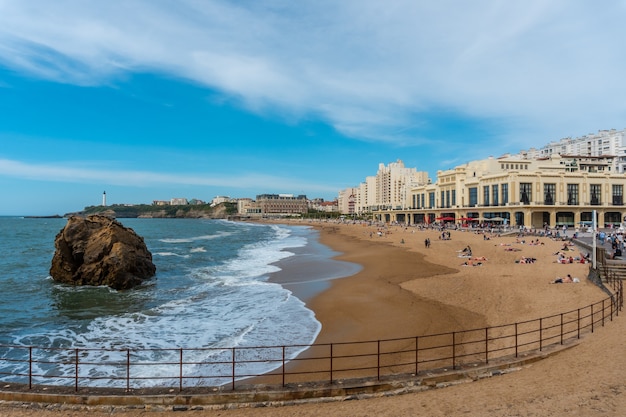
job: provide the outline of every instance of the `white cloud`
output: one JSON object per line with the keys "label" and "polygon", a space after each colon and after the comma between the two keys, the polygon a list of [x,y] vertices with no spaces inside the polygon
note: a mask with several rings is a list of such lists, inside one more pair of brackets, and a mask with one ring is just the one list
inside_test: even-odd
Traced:
{"label": "white cloud", "polygon": [[5,0],[0,2],[0,63],[43,78],[88,85],[102,83],[124,71],[154,71],[188,79],[237,97],[242,104],[257,112],[275,108],[287,113],[319,115],[344,133],[367,140],[410,141],[416,133],[406,127],[417,125],[423,113],[438,106],[480,120],[516,121],[503,128],[503,137],[517,134],[517,140],[536,131],[557,136],[534,138],[537,145],[562,136],[574,135],[605,128],[623,128],[626,103],[622,98],[626,92],[622,70],[626,61],[626,41],[621,30],[626,12],[624,2],[603,3],[531,0],[501,2],[496,0],[421,2],[402,0],[381,2],[377,0],[240,2],[183,0],[174,2],[152,1]]}
{"label": "white cloud", "polygon": [[163,186],[176,185],[181,186],[224,187],[235,189],[249,188],[256,189],[305,189],[317,192],[335,192],[338,187],[307,183],[296,178],[289,179],[256,173],[251,173],[240,175],[219,176],[210,174],[163,174],[158,172],[123,170],[111,170],[88,168],[84,167],[84,162],[74,164],[66,162],[62,164],[35,164],[7,159],[0,159],[0,177],[7,177],[38,181],[66,183],[95,183],[99,184],[138,187]]}

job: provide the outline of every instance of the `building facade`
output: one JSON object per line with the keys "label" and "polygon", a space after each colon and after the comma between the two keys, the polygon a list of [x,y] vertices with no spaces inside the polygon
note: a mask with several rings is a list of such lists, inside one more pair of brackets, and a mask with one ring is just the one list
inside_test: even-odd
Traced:
{"label": "building facade", "polygon": [[295,196],[292,194],[260,194],[262,195],[257,195],[255,204],[262,214],[277,215],[297,215],[306,214],[308,211],[308,203],[306,195]]}
{"label": "building facade", "polygon": [[374,212],[375,218],[381,221],[409,224],[443,222],[489,222],[534,228],[563,226],[576,227],[582,224],[592,224],[594,210],[599,227],[618,226],[625,220],[624,191],[626,184],[626,176],[606,167],[615,165],[611,157],[589,158],[569,157],[555,154],[545,158],[529,159],[518,155],[474,161],[445,171],[439,171],[435,183],[416,186],[411,189],[408,208],[385,209]]}
{"label": "building facade", "polygon": [[341,214],[348,215],[353,215],[357,214],[356,208],[356,204],[358,189],[354,187],[350,187],[340,191],[337,198],[338,210]]}

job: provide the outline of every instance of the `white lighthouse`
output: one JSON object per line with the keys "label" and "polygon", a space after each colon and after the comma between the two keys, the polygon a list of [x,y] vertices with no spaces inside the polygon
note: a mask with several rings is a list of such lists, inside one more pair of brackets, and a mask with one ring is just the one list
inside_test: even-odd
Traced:
{"label": "white lighthouse", "polygon": [[103,191],[102,200],[102,206],[105,206],[106,208],[106,191]]}

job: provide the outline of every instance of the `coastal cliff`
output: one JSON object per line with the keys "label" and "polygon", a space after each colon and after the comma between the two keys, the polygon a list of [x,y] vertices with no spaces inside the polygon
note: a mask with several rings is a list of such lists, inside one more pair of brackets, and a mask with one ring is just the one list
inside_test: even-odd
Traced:
{"label": "coastal cliff", "polygon": [[236,204],[232,203],[222,203],[215,206],[205,205],[171,205],[165,206],[143,205],[125,205],[93,206],[87,207],[82,211],[77,213],[65,214],[66,217],[73,215],[85,216],[95,214],[116,218],[194,218],[217,219],[225,219],[236,214]]}

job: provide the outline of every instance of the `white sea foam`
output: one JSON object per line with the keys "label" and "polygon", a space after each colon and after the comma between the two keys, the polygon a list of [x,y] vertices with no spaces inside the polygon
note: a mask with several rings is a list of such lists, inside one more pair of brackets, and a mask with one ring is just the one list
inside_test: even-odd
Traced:
{"label": "white sea foam", "polygon": [[215,234],[209,235],[204,235],[192,237],[182,238],[167,238],[159,239],[160,242],[167,243],[192,243],[198,241],[205,240],[209,240],[227,237],[233,233],[227,232],[220,232]]}
{"label": "white sea foam", "polygon": [[165,257],[170,256],[174,256],[183,258],[187,258],[191,255],[182,254],[178,254],[173,252],[159,252],[152,254],[156,256],[161,256]]}

